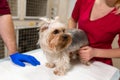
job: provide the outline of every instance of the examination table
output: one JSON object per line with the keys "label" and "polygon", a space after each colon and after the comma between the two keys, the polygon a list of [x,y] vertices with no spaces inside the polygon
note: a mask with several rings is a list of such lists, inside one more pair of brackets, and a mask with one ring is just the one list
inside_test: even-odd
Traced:
{"label": "examination table", "polygon": [[11,62],[9,58],[1,59],[0,62],[0,80],[120,80],[118,79],[120,75],[120,74],[118,69],[114,67],[108,65],[100,62],[94,62],[89,66],[84,65],[79,63],[78,61],[72,62],[72,66],[70,70],[69,70],[65,76],[57,76],[53,74],[53,69],[52,69],[45,67],[46,58],[41,49],[38,49],[24,53],[27,54],[32,55],[38,59],[41,63],[41,65],[37,66],[31,66],[31,64],[26,63],[26,67],[21,67],[16,65]]}

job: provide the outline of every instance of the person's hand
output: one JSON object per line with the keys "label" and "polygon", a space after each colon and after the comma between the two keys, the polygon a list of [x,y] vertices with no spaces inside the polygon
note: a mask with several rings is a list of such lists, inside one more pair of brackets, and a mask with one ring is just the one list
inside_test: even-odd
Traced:
{"label": "person's hand", "polygon": [[79,57],[80,55],[81,60],[86,61],[88,61],[94,57],[95,57],[96,54],[95,49],[89,46],[85,46],[85,47],[80,48],[79,53]]}
{"label": "person's hand", "polygon": [[34,66],[40,65],[40,62],[32,56],[24,54],[22,54],[18,52],[16,53],[15,53],[11,55],[10,56],[11,59],[13,63],[15,63],[17,65],[24,67],[25,66],[24,62],[26,62],[32,64]]}

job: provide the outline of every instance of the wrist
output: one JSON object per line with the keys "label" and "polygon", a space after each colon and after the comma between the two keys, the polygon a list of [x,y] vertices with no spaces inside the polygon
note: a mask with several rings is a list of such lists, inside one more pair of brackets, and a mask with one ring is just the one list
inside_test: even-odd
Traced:
{"label": "wrist", "polygon": [[11,55],[17,52],[18,52],[16,46],[12,46],[14,47],[8,47],[8,54]]}
{"label": "wrist", "polygon": [[94,50],[94,57],[99,57],[99,50],[97,48],[93,48]]}
{"label": "wrist", "polygon": [[11,55],[19,53],[18,51],[9,51],[8,54]]}
{"label": "wrist", "polygon": [[104,50],[102,49],[95,48],[95,57],[103,57]]}

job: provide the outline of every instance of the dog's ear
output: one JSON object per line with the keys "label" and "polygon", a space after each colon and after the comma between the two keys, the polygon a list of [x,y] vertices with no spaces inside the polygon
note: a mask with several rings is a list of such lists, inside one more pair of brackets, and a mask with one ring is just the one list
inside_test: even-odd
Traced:
{"label": "dog's ear", "polygon": [[48,26],[43,25],[45,26],[40,27],[40,32],[43,32],[48,29]]}
{"label": "dog's ear", "polygon": [[39,28],[37,29],[41,32],[42,32],[46,30],[47,28],[48,30],[49,23],[43,22],[45,21],[40,21],[38,25]]}
{"label": "dog's ear", "polygon": [[39,19],[47,23],[50,23],[50,19],[48,18],[43,17],[39,18]]}
{"label": "dog's ear", "polygon": [[59,16],[57,16],[53,19],[56,21],[60,21],[60,20]]}

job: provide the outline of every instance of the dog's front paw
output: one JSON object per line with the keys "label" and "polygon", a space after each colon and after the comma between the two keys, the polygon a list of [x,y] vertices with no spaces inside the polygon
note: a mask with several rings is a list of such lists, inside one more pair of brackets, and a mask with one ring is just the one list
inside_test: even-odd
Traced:
{"label": "dog's front paw", "polygon": [[53,63],[46,63],[46,67],[50,68],[54,68],[55,66],[55,64]]}
{"label": "dog's front paw", "polygon": [[65,71],[59,70],[60,69],[55,69],[54,72],[55,75],[61,76],[65,75]]}

